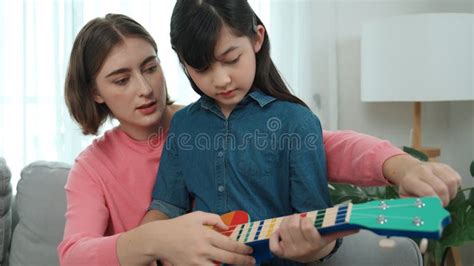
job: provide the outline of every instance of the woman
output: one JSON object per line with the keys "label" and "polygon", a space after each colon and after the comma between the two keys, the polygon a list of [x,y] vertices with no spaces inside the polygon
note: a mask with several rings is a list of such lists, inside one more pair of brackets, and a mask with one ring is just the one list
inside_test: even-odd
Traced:
{"label": "woman", "polygon": [[[170,120],[173,115],[180,107],[172,104],[168,98],[166,84],[157,55],[157,47],[152,37],[140,24],[123,15],[108,15],[104,18],[97,18],[86,24],[77,36],[72,49],[65,87],[65,97],[70,114],[80,125],[84,134],[96,134],[99,128],[108,117],[116,118],[120,125],[97,139],[78,156],[71,171],[65,188],[68,200],[64,238],[58,249],[61,265],[113,265],[148,264],[159,259],[182,264],[209,264],[214,260],[234,264],[249,264],[254,262],[249,255],[250,249],[202,226],[204,224],[225,227],[216,215],[204,213],[193,213],[174,219],[139,225],[150,203],[152,190]],[[398,185],[403,193],[410,195],[439,195],[446,204],[455,194],[460,177],[446,165],[421,163],[393,147],[387,142],[351,132],[325,132],[324,139],[328,162],[328,173],[330,181],[348,181],[362,185],[392,183]]]}

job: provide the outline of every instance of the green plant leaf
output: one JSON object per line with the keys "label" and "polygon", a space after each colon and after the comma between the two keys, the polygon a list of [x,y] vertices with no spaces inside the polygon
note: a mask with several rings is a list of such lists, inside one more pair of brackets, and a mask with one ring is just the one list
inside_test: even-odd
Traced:
{"label": "green plant leaf", "polygon": [[424,153],[414,148],[409,147],[405,146],[403,146],[403,151],[420,160],[421,161],[428,161],[428,156]]}
{"label": "green plant leaf", "polygon": [[472,161],[470,165],[470,173],[473,178],[474,176],[474,161]]}
{"label": "green plant leaf", "polygon": [[440,265],[444,253],[448,247],[459,246],[471,241],[474,241],[474,218],[474,202],[470,202],[465,196],[465,192],[469,192],[469,197],[473,194],[474,188],[471,188],[464,191],[460,191],[456,196],[449,204],[446,208],[448,209],[451,215],[452,222],[444,229],[441,239],[437,241],[431,240],[428,249],[428,255],[426,259],[430,262],[434,262],[436,265]]}
{"label": "green plant leaf", "polygon": [[474,189],[471,189],[467,200],[468,200],[471,205],[474,205]]}
{"label": "green plant leaf", "polygon": [[332,201],[334,204],[338,204],[343,202],[350,201],[353,203],[360,203],[367,202],[369,199],[366,193],[361,189],[360,188],[353,185],[347,184],[340,184],[330,183],[329,190]]}
{"label": "green plant leaf", "polygon": [[[468,242],[474,242],[474,213],[474,188],[466,188],[457,193],[456,197],[452,200],[446,208],[450,213],[452,221],[444,230],[440,240],[430,240],[427,252],[424,257],[425,261],[425,265],[441,265],[445,253],[449,247],[465,245]],[[354,185],[330,183],[329,188],[331,198],[334,204],[350,201],[355,204],[375,200],[398,198],[398,194],[397,187],[390,186],[376,187],[359,187]]]}
{"label": "green plant leaf", "polygon": [[466,197],[464,192],[458,192],[455,198],[451,200],[446,208],[450,213],[452,213],[457,209],[466,201]]}
{"label": "green plant leaf", "polygon": [[397,187],[390,186],[368,187],[360,187],[349,184],[330,183],[329,190],[332,201],[335,205],[343,202],[350,201],[355,204],[362,203],[373,200],[399,198],[398,193]]}
{"label": "green plant leaf", "polygon": [[427,251],[425,254],[424,259],[425,262],[424,265],[441,265],[441,263],[442,259],[447,247],[442,244],[441,242],[437,241],[430,240],[429,243]]}

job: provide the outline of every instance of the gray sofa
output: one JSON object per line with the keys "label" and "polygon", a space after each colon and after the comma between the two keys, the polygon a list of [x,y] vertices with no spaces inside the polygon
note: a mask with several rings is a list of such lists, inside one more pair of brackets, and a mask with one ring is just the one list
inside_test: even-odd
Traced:
{"label": "gray sofa", "polygon": [[[58,265],[58,259],[56,251],[56,247],[62,238],[64,223],[64,214],[66,206],[65,195],[63,188],[71,165],[63,163],[39,161],[26,166],[21,173],[21,179],[17,186],[17,193],[12,200],[10,180],[11,175],[4,159],[0,157],[0,252],[0,265],[30,265],[47,266]],[[405,238],[395,238],[396,246],[391,249],[381,249],[377,242],[382,238],[365,230],[355,235],[345,238],[343,247],[331,258],[320,265],[422,265],[422,258],[417,246],[412,240]]]}

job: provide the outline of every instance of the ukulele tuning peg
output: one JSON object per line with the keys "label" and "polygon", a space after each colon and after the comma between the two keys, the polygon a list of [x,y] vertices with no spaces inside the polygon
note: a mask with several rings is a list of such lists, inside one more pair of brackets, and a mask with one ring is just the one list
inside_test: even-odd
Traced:
{"label": "ukulele tuning peg", "polygon": [[388,238],[384,238],[379,241],[379,245],[381,248],[388,249],[394,248],[396,245],[395,239],[394,241],[393,239],[386,237]]}
{"label": "ukulele tuning peg", "polygon": [[422,238],[419,244],[419,248],[421,253],[424,254],[426,252],[428,245],[428,240],[426,238]]}
{"label": "ukulele tuning peg", "polygon": [[426,204],[421,200],[423,199],[417,198],[415,202],[415,206],[418,208],[422,208],[426,206]]}

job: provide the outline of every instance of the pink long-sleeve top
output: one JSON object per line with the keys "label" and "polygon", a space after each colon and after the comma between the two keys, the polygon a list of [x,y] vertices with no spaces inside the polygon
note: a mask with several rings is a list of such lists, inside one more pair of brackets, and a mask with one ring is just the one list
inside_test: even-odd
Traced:
{"label": "pink long-sleeve top", "polygon": [[[67,198],[66,222],[63,240],[58,247],[59,258],[61,265],[119,265],[116,250],[116,243],[118,238],[122,233],[132,229],[139,225],[149,206],[151,199],[151,191],[154,185],[165,137],[154,139],[150,141],[135,141],[118,128],[114,128],[96,140],[78,156],[71,170],[65,187]],[[404,153],[398,149],[392,146],[388,141],[384,141],[365,135],[349,131],[324,131],[323,135],[327,158],[329,181],[351,183],[361,185],[383,185],[388,184],[382,173],[382,167],[385,160],[395,155]]]}

